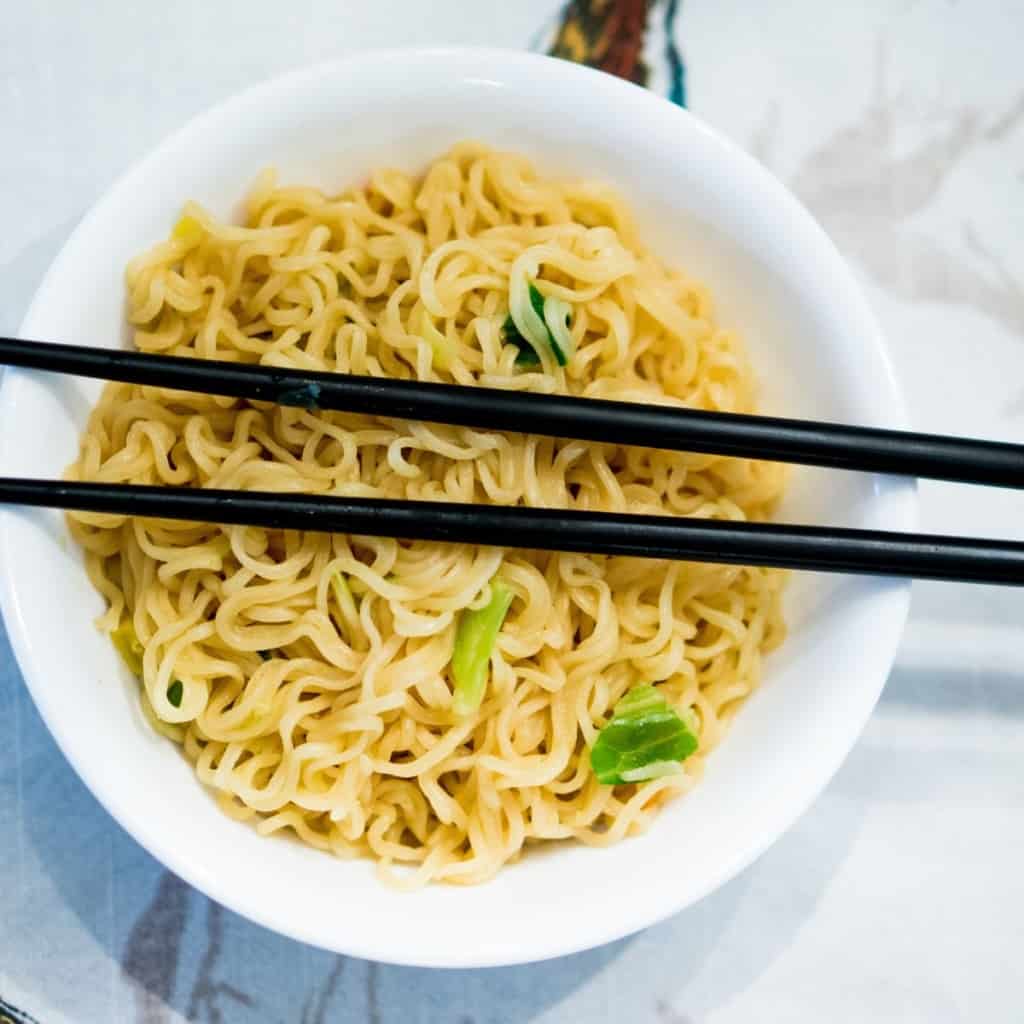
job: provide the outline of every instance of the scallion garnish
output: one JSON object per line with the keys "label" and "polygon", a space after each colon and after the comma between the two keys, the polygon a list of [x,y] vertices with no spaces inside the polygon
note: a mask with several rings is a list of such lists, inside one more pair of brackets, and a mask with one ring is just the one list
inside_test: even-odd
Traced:
{"label": "scallion garnish", "polygon": [[509,314],[504,323],[502,329],[502,336],[504,343],[513,345],[518,351],[515,361],[516,367],[535,367],[540,365],[540,359],[536,352],[530,344],[520,333],[516,327],[513,318]]}
{"label": "scallion garnish", "polygon": [[566,365],[572,349],[572,339],[569,329],[569,325],[572,309],[568,302],[553,296],[548,296],[543,302],[543,318],[550,338],[551,344],[560,365]]}
{"label": "scallion garnish", "polygon": [[[572,353],[572,339],[568,327],[572,307],[563,300],[551,296],[545,297],[532,282],[528,282],[526,295],[529,305],[524,304],[521,290],[513,289],[510,313],[503,327],[503,337],[506,343],[512,344],[520,350],[516,360],[516,366],[537,366],[540,362],[540,350],[546,346],[552,353],[559,366],[566,366]],[[522,308],[515,308],[517,300]]]}

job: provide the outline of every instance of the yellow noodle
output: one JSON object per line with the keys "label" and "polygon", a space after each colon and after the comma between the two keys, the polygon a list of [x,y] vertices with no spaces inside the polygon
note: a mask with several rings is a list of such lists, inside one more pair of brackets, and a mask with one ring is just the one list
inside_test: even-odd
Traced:
{"label": "yellow noodle", "polygon": [[[99,625],[109,632],[126,616],[144,649],[142,694],[148,715],[183,751],[229,816],[253,822],[262,835],[287,829],[319,850],[375,858],[383,877],[398,886],[483,882],[534,843],[572,838],[601,846],[646,828],[658,806],[693,786],[732,714],[759,683],[762,654],[782,641],[782,573],[770,570],[324,535],[79,514],[69,517],[91,579],[110,604]],[[604,186],[543,178],[521,157],[462,143],[416,177],[391,169],[335,196],[259,178],[243,225],[225,224],[192,202],[171,238],[131,262],[126,276],[137,348],[181,355],[736,411],[754,409],[755,387],[741,342],[717,324],[707,289],[643,250],[624,204]],[[70,476],[77,479],[477,502],[760,520],[768,516],[784,482],[780,467],[759,463],[282,407],[112,383],[94,410]],[[700,747],[680,775],[635,786],[601,786],[589,769],[589,746],[627,689],[653,681],[678,710],[693,707],[700,724]],[[452,713],[451,652],[460,613],[486,604],[498,570],[515,597],[495,650],[483,704],[468,720]],[[564,369],[546,352],[540,367],[519,369],[502,333],[512,293],[530,279],[570,305],[574,356]]]}

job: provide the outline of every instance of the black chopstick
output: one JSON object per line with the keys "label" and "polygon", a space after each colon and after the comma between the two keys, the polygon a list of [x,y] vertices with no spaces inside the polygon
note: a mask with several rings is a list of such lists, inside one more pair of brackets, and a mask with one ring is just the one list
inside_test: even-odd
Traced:
{"label": "black chopstick", "polygon": [[330,409],[493,430],[523,432],[603,443],[643,446],[1018,488],[1024,487],[1024,445],[802,420],[713,412],[504,390],[300,370],[0,338],[0,364],[311,408]]}
{"label": "black chopstick", "polygon": [[1024,584],[1024,543],[890,532],[668,517],[436,502],[401,501],[285,493],[0,478],[0,503],[50,507],[169,519],[421,540],[789,568],[822,571],[1020,585]]}

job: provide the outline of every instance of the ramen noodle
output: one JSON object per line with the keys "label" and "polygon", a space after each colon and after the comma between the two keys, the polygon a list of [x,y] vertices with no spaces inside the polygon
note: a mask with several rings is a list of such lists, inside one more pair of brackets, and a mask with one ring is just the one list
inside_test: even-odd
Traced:
{"label": "ramen noodle", "polygon": [[[176,742],[227,813],[266,834],[287,830],[324,852],[372,858],[394,884],[479,883],[541,841],[573,839],[599,846],[643,830],[666,800],[691,788],[735,711],[760,682],[762,656],[784,638],[779,570],[263,529],[74,512],[70,519],[90,576],[109,606],[100,621],[140,680],[143,704],[154,726]],[[127,267],[128,313],[137,348],[144,352],[738,412],[754,410],[755,385],[741,340],[718,324],[708,290],[685,271],[668,268],[641,244],[625,205],[603,184],[543,178],[520,156],[462,143],[415,176],[389,168],[336,195],[259,177],[238,227],[189,202],[170,236]],[[91,415],[72,479],[753,520],[767,518],[784,485],[782,468],[765,462],[574,441],[470,429],[216,397],[213,373],[208,396],[120,383],[109,384]]]}

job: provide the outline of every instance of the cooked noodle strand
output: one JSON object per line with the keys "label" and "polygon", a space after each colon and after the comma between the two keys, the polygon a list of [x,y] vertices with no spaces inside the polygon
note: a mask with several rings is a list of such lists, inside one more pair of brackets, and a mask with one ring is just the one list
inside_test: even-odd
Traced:
{"label": "cooked noodle strand", "polygon": [[[129,620],[143,650],[142,697],[153,722],[176,741],[229,815],[254,822],[262,834],[288,830],[320,850],[375,858],[385,878],[399,885],[483,882],[535,842],[573,838],[601,846],[647,827],[657,806],[691,787],[731,716],[759,682],[762,656],[783,639],[780,571],[220,526],[75,513],[70,518],[91,579],[109,603],[102,629]],[[546,179],[520,157],[462,143],[417,177],[389,169],[335,196],[260,178],[243,225],[226,224],[191,202],[171,238],[134,260],[128,268],[129,317],[139,350],[205,358],[735,411],[754,409],[754,385],[741,342],[717,324],[707,290],[685,273],[667,269],[638,243],[626,207],[603,187]],[[766,518],[784,483],[781,468],[765,463],[481,431],[111,384],[93,412],[71,475],[76,479],[753,519]],[[639,785],[601,786],[589,769],[588,749],[619,699],[633,686],[653,682],[677,709],[695,709],[701,745],[679,774]],[[460,614],[486,606],[496,574],[513,593],[479,709],[463,719],[452,711],[451,656]],[[568,308],[572,355],[563,368],[548,350],[521,366],[502,326],[515,302],[531,331],[546,329],[529,304],[530,283],[552,300],[559,327]]]}

